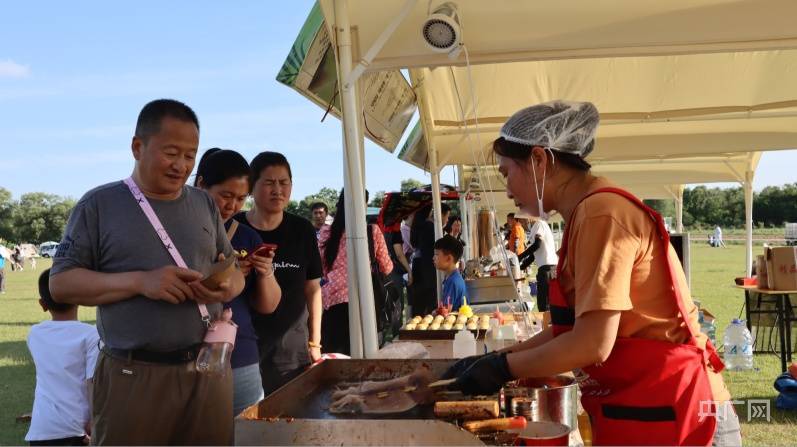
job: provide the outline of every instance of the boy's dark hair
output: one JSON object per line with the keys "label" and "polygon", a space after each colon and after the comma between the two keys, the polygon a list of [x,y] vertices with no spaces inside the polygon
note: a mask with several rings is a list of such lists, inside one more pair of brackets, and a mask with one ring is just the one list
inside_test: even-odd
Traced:
{"label": "boy's dark hair", "polygon": [[160,131],[162,120],[166,117],[170,117],[181,121],[193,123],[199,131],[200,128],[197,116],[191,108],[182,102],[170,99],[158,99],[148,103],[143,107],[138,116],[135,132],[135,136],[146,143],[149,138]]}
{"label": "boy's dark hair", "polygon": [[73,309],[76,305],[63,303],[56,303],[53,299],[49,289],[49,281],[50,269],[47,269],[41,273],[38,280],[39,296],[49,310],[55,312],[61,313],[69,311]]}
{"label": "boy's dark hair", "polygon": [[325,203],[321,202],[315,202],[310,206],[311,212],[316,210],[317,209],[323,209],[327,214],[329,213],[328,208],[328,207]]}
{"label": "boy's dark hair", "polygon": [[252,172],[252,184],[256,183],[259,179],[264,169],[274,166],[281,166],[287,169],[290,178],[292,181],[292,173],[290,165],[286,157],[282,153],[268,151],[264,151],[255,156],[250,165]]}
{"label": "boy's dark hair", "polygon": [[250,184],[251,191],[251,171],[248,163],[244,157],[236,151],[217,148],[210,148],[202,156],[199,162],[195,179],[195,186],[199,186],[199,180],[201,176],[203,187],[208,188],[214,185],[222,183],[231,178],[246,177]]}
{"label": "boy's dark hair", "polygon": [[442,252],[453,257],[455,262],[459,261],[463,254],[464,249],[461,243],[455,238],[449,235],[446,235],[436,241],[434,245],[434,249]]}

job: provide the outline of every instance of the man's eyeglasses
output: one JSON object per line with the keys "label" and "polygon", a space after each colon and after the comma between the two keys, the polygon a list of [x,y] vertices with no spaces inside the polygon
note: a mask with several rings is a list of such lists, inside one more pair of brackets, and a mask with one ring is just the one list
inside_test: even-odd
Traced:
{"label": "man's eyeglasses", "polygon": [[262,179],[262,184],[266,187],[273,188],[277,186],[284,188],[290,187],[292,185],[292,181],[289,179]]}

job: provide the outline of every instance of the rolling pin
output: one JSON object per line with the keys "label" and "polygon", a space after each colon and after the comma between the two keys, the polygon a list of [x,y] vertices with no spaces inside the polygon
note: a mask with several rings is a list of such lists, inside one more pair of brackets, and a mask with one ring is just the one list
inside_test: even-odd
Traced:
{"label": "rolling pin", "polygon": [[512,429],[522,429],[526,428],[527,422],[526,418],[521,416],[516,417],[492,419],[477,421],[465,422],[462,427],[471,432],[474,433],[490,431],[502,431]]}
{"label": "rolling pin", "polygon": [[434,404],[434,415],[439,418],[448,419],[471,420],[480,420],[484,419],[497,418],[499,414],[499,405],[497,401],[441,401]]}

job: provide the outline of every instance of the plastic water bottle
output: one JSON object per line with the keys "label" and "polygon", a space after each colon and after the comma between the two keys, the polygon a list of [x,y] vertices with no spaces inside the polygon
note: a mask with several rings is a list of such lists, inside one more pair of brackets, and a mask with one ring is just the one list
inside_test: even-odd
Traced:
{"label": "plastic water bottle", "polygon": [[724,362],[728,370],[736,371],[753,370],[753,344],[752,335],[745,325],[744,320],[734,319],[726,328],[724,336]]}
{"label": "plastic water bottle", "polygon": [[699,312],[699,318],[700,330],[708,337],[712,344],[712,345],[717,346],[716,333],[716,325],[714,321],[708,322],[705,320],[703,311],[701,309]]}
{"label": "plastic water bottle", "polygon": [[474,335],[468,329],[463,329],[456,333],[455,336],[453,346],[453,357],[458,359],[476,355],[477,351],[477,344]]}

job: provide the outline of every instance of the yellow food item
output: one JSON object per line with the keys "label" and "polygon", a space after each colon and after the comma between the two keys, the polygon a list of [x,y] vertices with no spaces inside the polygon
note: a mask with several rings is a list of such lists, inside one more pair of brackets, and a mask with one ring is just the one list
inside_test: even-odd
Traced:
{"label": "yellow food item", "polygon": [[455,315],[449,315],[445,318],[445,322],[448,323],[454,324],[456,322],[457,318]]}
{"label": "yellow food item", "polygon": [[432,323],[434,321],[434,317],[430,315],[426,315],[423,319],[422,322],[428,324]]}
{"label": "yellow food item", "polygon": [[433,321],[437,323],[438,322],[443,322],[445,318],[445,317],[441,315],[436,315],[438,316],[435,316]]}
{"label": "yellow food item", "polygon": [[453,326],[453,323],[447,322],[445,322],[442,326],[443,329],[446,330],[451,330]]}
{"label": "yellow food item", "polygon": [[421,322],[422,321],[422,317],[418,316],[416,316],[412,318],[411,322],[417,324]]}
{"label": "yellow food item", "polygon": [[415,330],[418,324],[410,322],[403,328],[406,330]]}
{"label": "yellow food item", "polygon": [[441,323],[439,322],[433,322],[429,327],[430,330],[439,330],[441,326]]}
{"label": "yellow food item", "polygon": [[471,307],[467,304],[463,304],[459,309],[459,314],[469,318],[469,317],[473,316],[473,312]]}
{"label": "yellow food item", "polygon": [[467,329],[472,330],[477,330],[478,327],[476,323],[468,323],[467,325]]}
{"label": "yellow food item", "polygon": [[421,323],[417,325],[416,330],[426,330],[429,328],[429,324],[427,323]]}
{"label": "yellow food item", "polygon": [[464,329],[464,324],[460,323],[458,323],[454,325],[454,329],[456,330],[460,330]]}
{"label": "yellow food item", "polygon": [[459,324],[463,324],[463,325],[467,323],[468,319],[467,317],[463,315],[459,315],[456,320],[456,323]]}
{"label": "yellow food item", "polygon": [[479,329],[482,330],[486,330],[490,329],[489,320],[487,322],[483,321],[480,323],[479,324]]}
{"label": "yellow food item", "polygon": [[468,319],[468,323],[479,323],[480,320],[479,319],[477,316],[473,316]]}
{"label": "yellow food item", "polygon": [[480,321],[485,321],[489,322],[490,318],[491,318],[490,315],[486,314],[479,316]]}

